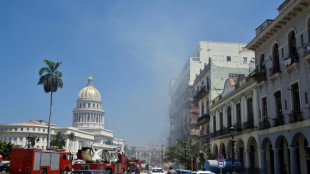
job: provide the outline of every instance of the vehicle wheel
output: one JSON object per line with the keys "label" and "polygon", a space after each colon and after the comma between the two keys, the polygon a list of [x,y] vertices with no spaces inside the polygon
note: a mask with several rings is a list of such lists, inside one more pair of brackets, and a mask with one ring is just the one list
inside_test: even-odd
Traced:
{"label": "vehicle wheel", "polygon": [[47,174],[47,173],[46,169],[42,169],[40,173],[41,174]]}
{"label": "vehicle wheel", "polygon": [[123,174],[126,174],[126,171],[123,167]]}
{"label": "vehicle wheel", "polygon": [[69,172],[67,168],[66,168],[64,172],[64,174],[69,174]]}
{"label": "vehicle wheel", "polygon": [[108,170],[108,174],[112,174],[112,169],[108,169],[107,172]]}

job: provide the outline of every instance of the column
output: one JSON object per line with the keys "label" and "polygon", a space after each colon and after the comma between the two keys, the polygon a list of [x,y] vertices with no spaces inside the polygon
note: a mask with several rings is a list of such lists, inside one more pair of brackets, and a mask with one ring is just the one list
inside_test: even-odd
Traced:
{"label": "column", "polygon": [[280,166],[279,162],[280,164],[279,152],[279,148],[275,148],[273,149],[274,151],[274,173],[276,174],[280,174]]}
{"label": "column", "polygon": [[265,149],[259,149],[260,153],[260,158],[259,156],[260,162],[260,164],[259,165],[261,170],[261,174],[266,174],[266,158]]}
{"label": "column", "polygon": [[291,174],[298,174],[298,168],[299,166],[297,164],[297,158],[296,151],[296,147],[289,147],[290,153],[290,166]]}
{"label": "column", "polygon": [[245,152],[246,159],[245,160],[246,165],[245,163],[245,168],[248,168],[249,170],[250,166],[250,152],[251,151],[247,150]]}

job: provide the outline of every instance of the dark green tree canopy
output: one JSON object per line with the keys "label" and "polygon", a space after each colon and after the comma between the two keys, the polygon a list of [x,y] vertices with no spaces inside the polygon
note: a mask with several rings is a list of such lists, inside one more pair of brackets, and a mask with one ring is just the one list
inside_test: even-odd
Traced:
{"label": "dark green tree canopy", "polygon": [[59,132],[58,132],[51,142],[51,144],[50,142],[51,146],[55,146],[59,148],[60,149],[61,149],[66,145],[66,141],[65,141],[63,133]]}
{"label": "dark green tree canopy", "polygon": [[38,85],[42,85],[42,83],[44,87],[44,91],[47,93],[52,92],[56,92],[58,88],[62,88],[63,86],[62,77],[62,73],[56,70],[62,63],[63,62],[55,62],[57,63],[48,60],[44,60],[44,62],[47,66],[40,69],[39,73],[40,77],[38,84]]}

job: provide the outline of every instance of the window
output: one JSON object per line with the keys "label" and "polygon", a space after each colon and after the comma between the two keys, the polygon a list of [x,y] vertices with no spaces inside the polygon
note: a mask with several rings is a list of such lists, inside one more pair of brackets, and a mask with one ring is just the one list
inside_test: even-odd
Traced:
{"label": "window", "polygon": [[272,54],[273,56],[272,60],[273,64],[272,71],[271,75],[273,75],[279,72],[280,72],[280,68],[279,57],[279,53],[278,44],[276,44],[273,46],[273,50]]}
{"label": "window", "polygon": [[229,106],[227,110],[227,126],[229,129],[232,125],[231,112],[231,107]]}
{"label": "window", "polygon": [[17,131],[17,128],[15,128],[15,131]]}
{"label": "window", "polygon": [[292,103],[293,101],[293,112],[298,113],[300,113],[301,109],[300,108],[300,103],[299,90],[299,86],[297,82],[295,85],[294,83],[291,87],[291,90],[293,99]]}
{"label": "window", "polygon": [[21,128],[21,131],[23,131],[23,128]]}
{"label": "window", "polygon": [[247,57],[243,57],[243,64],[247,64],[248,60],[247,61]]}
{"label": "window", "polygon": [[216,130],[216,117],[214,115],[213,120],[213,131],[215,134]]}
{"label": "window", "polygon": [[90,108],[90,103],[88,103],[88,108]]}
{"label": "window", "polygon": [[223,113],[221,111],[220,116],[220,130],[224,129],[223,128]]}
{"label": "window", "polygon": [[95,104],[93,102],[93,108],[95,108]]}
{"label": "window", "polygon": [[277,118],[282,117],[282,110],[281,95],[281,91],[277,91],[277,93],[276,91],[274,95],[275,101],[276,116]]}
{"label": "window", "polygon": [[264,116],[266,119],[268,117],[267,108],[267,100],[265,96],[263,99],[262,97],[262,115],[264,120]]}
{"label": "window", "polygon": [[291,59],[291,63],[294,63],[295,60],[296,62],[298,58],[297,49],[296,43],[295,32],[293,31],[292,30],[289,34],[289,40],[288,38],[289,42],[288,44],[289,46],[289,56]]}
{"label": "window", "polygon": [[247,108],[248,114],[247,112],[248,116],[247,114],[248,119],[247,117],[248,120],[247,120],[249,124],[250,128],[251,127],[255,126],[252,124],[254,124],[253,121],[254,120],[253,117],[253,105],[252,98],[248,98],[247,101]]}
{"label": "window", "polygon": [[227,62],[231,62],[231,56],[227,56]]}
{"label": "window", "polygon": [[35,131],[35,128],[33,128],[33,131]]}

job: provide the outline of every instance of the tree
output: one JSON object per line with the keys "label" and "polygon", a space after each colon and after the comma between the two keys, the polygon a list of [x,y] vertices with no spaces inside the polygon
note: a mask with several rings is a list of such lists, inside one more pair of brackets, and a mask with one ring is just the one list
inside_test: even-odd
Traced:
{"label": "tree", "polygon": [[40,139],[35,136],[36,135],[32,135],[30,139],[31,147],[34,147],[37,141],[38,143],[39,140]]}
{"label": "tree", "polygon": [[0,153],[3,157],[7,157],[10,156],[11,149],[14,147],[14,144],[10,143],[6,143],[6,142],[0,140]]}
{"label": "tree", "polygon": [[62,137],[64,137],[63,133],[59,132],[55,135],[57,136],[52,140],[50,144],[52,145],[50,146],[56,146],[60,149],[62,149],[66,144],[66,142],[64,138]]}
{"label": "tree", "polygon": [[43,85],[45,93],[50,93],[50,110],[48,126],[47,146],[48,148],[50,147],[51,129],[52,109],[52,102],[53,92],[56,92],[58,88],[62,88],[63,86],[62,77],[62,73],[58,71],[57,72],[57,68],[63,63],[59,62],[55,62],[57,63],[48,60],[44,60],[44,62],[47,66],[40,69],[39,72],[40,79],[39,80],[38,85]]}
{"label": "tree", "polygon": [[[188,168],[190,165],[190,158],[195,158],[199,157],[200,153],[202,152],[206,153],[208,148],[208,144],[202,141],[190,139],[186,141],[181,140],[177,140],[177,144],[174,146],[169,146],[164,156],[164,161],[169,162],[177,163],[182,164],[187,163]],[[185,160],[185,150],[184,152],[185,147],[185,145],[187,150],[186,154],[187,158]]]}
{"label": "tree", "polygon": [[68,137],[69,141],[69,149],[71,149],[72,144],[76,139],[76,137],[74,133],[72,132],[71,132]]}

